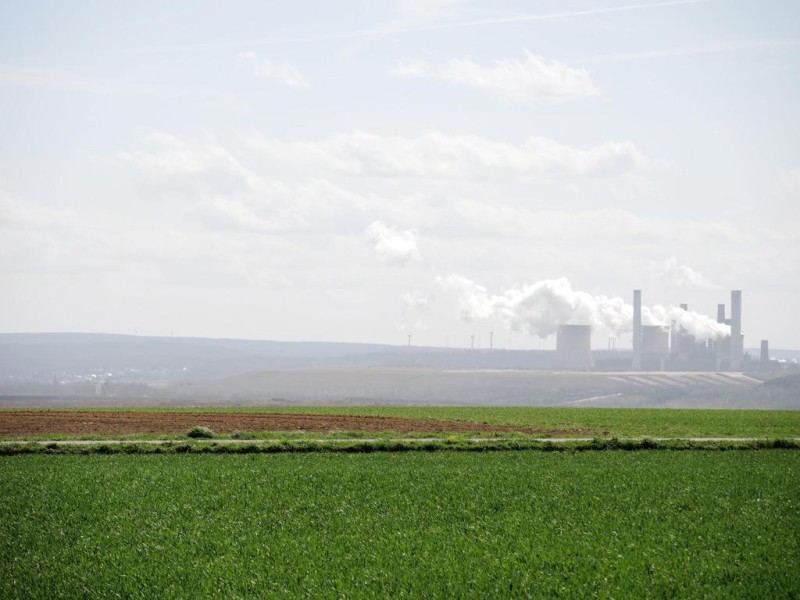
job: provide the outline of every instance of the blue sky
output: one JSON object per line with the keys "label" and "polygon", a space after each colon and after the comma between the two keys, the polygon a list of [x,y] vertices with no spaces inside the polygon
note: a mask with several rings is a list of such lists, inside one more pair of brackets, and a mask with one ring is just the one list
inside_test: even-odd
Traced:
{"label": "blue sky", "polygon": [[629,344],[626,321],[632,288],[642,288],[655,323],[680,302],[711,316],[734,288],[743,289],[746,346],[768,338],[774,347],[800,347],[800,325],[793,312],[800,303],[800,76],[800,4],[788,1],[544,1],[480,3],[454,0],[390,2],[75,2],[0,3],[0,296],[0,331],[84,331],[298,340],[307,339],[404,343],[409,332],[418,345],[466,345],[496,330],[495,344],[523,348],[553,347],[548,320],[593,322],[598,346],[612,335]]}

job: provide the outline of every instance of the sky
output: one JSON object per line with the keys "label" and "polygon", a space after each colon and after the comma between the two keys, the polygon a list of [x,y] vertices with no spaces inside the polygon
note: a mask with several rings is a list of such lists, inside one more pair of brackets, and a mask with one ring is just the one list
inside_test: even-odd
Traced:
{"label": "sky", "polygon": [[72,331],[286,340],[317,340],[460,347],[553,348],[555,323],[591,323],[596,347],[629,346],[632,289],[641,289],[651,324],[669,322],[680,303],[714,320],[718,303],[730,304],[730,289],[742,289],[745,347],[767,338],[773,348],[800,349],[800,3],[793,0],[526,0],[266,1],[0,2],[0,332]]}

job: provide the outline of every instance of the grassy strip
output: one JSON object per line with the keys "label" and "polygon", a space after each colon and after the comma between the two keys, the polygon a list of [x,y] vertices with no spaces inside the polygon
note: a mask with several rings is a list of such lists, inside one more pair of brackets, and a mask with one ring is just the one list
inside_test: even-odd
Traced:
{"label": "grassy strip", "polygon": [[50,443],[14,443],[0,446],[0,456],[31,454],[84,455],[97,454],[233,454],[332,453],[411,452],[457,451],[464,452],[519,451],[570,452],[621,450],[629,451],[658,450],[684,451],[691,450],[713,450],[722,451],[733,450],[800,449],[800,442],[789,439],[766,439],[739,441],[698,441],[678,439],[671,440],[602,438],[595,438],[589,441],[559,442],[532,439],[486,440],[452,439],[415,441],[405,440],[347,441],[343,442],[290,440],[274,442],[221,444],[213,441],[148,443],[102,443],[82,445]]}

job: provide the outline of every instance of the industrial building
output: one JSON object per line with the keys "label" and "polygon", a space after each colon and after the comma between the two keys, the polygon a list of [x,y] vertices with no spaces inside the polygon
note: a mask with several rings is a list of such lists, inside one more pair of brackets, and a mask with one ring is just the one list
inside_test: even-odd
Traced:
{"label": "industrial building", "polygon": [[665,370],[666,362],[670,355],[670,334],[671,330],[670,326],[653,325],[641,327],[641,368],[645,370],[657,370],[661,371]]}
{"label": "industrial building", "polygon": [[[668,325],[644,325],[642,319],[642,290],[636,289],[633,293],[632,351],[626,364],[623,359],[608,358],[606,352],[596,368],[628,368],[635,371],[742,371],[744,358],[744,336],[742,330],[742,290],[732,290],[730,297],[730,317],[726,319],[726,304],[718,304],[716,322],[730,326],[730,335],[715,339],[698,339],[680,324],[680,315]],[[557,329],[556,365],[561,369],[588,370],[596,367],[591,347],[592,330],[590,325],[562,324]],[[768,342],[764,339],[761,343],[761,363],[769,363]],[[682,303],[679,308],[688,311],[688,305]]]}
{"label": "industrial building", "polygon": [[[731,290],[731,319],[725,319],[725,304],[718,304],[716,322],[730,326],[730,336],[719,339],[697,339],[674,321],[668,326],[642,326],[642,297],[641,290],[634,290],[633,299],[633,355],[630,366],[634,370],[685,370],[708,371],[738,371],[742,370],[744,341],[742,329],[742,290]],[[688,305],[682,303],[679,308],[688,311]]]}

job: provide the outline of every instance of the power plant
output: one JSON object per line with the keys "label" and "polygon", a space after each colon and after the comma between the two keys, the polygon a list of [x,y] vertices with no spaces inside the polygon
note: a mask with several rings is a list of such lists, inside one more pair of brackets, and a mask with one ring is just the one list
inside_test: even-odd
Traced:
{"label": "power plant", "polygon": [[[615,366],[636,371],[742,371],[744,357],[744,338],[742,330],[742,290],[732,290],[730,298],[730,318],[726,318],[726,304],[718,304],[716,323],[730,327],[730,334],[719,333],[727,329],[717,328],[713,335],[705,337],[691,333],[683,323],[697,315],[689,313],[688,305],[680,304],[680,311],[669,313],[672,317],[670,325],[643,323],[642,290],[636,289],[633,294],[632,351],[630,361],[626,366],[618,360],[595,361],[591,348],[591,325],[561,324],[557,328],[556,365],[561,369],[584,370],[604,367],[603,362],[616,362]],[[768,340],[761,340],[761,362],[769,363]]]}

